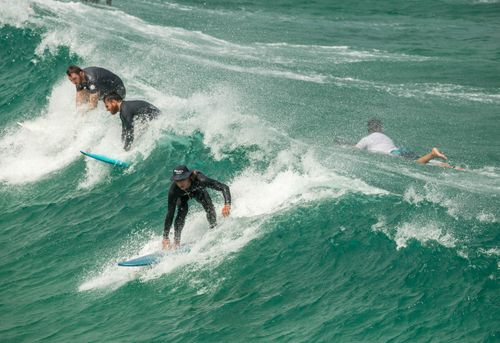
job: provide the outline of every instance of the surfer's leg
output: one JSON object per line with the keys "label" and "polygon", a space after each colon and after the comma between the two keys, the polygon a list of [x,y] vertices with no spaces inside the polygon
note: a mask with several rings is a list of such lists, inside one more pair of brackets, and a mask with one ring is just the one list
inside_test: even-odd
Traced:
{"label": "surfer's leg", "polygon": [[180,244],[181,234],[183,228],[185,224],[185,220],[189,209],[187,201],[180,201],[178,205],[177,211],[177,215],[174,224],[174,242],[175,246]]}
{"label": "surfer's leg", "polygon": [[210,228],[214,228],[217,224],[216,218],[216,214],[214,206],[210,196],[206,190],[202,190],[197,194],[195,199],[202,205],[206,213],[207,219],[209,223]]}
{"label": "surfer's leg", "polygon": [[446,160],[447,160],[447,157],[435,147],[434,147],[431,152],[427,154],[422,156],[416,160],[416,162],[422,164],[426,164],[431,160],[434,158],[440,158]]}

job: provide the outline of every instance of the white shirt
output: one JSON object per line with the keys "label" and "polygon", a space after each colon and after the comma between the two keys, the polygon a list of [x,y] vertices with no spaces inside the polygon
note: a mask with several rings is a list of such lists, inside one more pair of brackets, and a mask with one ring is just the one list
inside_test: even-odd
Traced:
{"label": "white shirt", "polygon": [[361,139],[356,145],[357,148],[379,153],[390,154],[394,150],[398,149],[390,138],[384,134],[379,132],[375,132]]}

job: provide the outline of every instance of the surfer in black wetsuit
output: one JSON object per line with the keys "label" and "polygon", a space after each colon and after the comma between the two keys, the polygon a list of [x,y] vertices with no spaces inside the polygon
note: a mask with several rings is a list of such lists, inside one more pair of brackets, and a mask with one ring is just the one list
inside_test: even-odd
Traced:
{"label": "surfer in black wetsuit", "polygon": [[82,69],[74,64],[68,67],[66,73],[68,78],[76,87],[76,101],[77,107],[83,104],[88,104],[87,110],[91,110],[96,107],[99,99],[103,99],[105,95],[109,94],[113,92],[119,94],[124,100],[126,93],[126,89],[121,79],[117,75],[106,69],[98,67],[90,67]]}
{"label": "surfer in black wetsuit", "polygon": [[115,93],[105,95],[104,99],[105,107],[112,114],[116,114],[119,110],[120,114],[120,118],[122,122],[122,140],[124,143],[124,149],[128,151],[134,139],[134,124],[136,120],[140,120],[141,122],[145,122],[154,119],[161,111],[153,105],[145,101],[136,100],[132,101],[124,101],[120,95]]}
{"label": "surfer in black wetsuit", "polygon": [[181,233],[185,223],[185,219],[188,212],[188,201],[192,198],[201,204],[205,211],[211,229],[217,225],[215,208],[206,188],[211,188],[222,192],[224,198],[225,204],[222,210],[222,214],[225,218],[230,215],[231,205],[231,196],[229,187],[222,183],[209,178],[199,171],[190,171],[186,166],[182,165],[174,168],[171,180],[173,181],[170,187],[168,195],[168,209],[164,224],[163,245],[164,250],[170,247],[169,233],[174,217],[175,210],[177,207],[177,214],[174,225],[174,248],[178,247],[180,243]]}

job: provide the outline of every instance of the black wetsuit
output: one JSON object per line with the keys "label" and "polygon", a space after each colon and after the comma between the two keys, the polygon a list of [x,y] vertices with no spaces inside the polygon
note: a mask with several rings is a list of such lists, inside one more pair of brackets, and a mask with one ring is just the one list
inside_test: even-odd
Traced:
{"label": "black wetsuit", "polygon": [[134,101],[122,101],[120,108],[120,118],[122,122],[122,140],[124,143],[124,149],[129,150],[132,143],[134,139],[134,120],[140,120],[144,122],[155,118],[161,111],[153,105],[145,101],[136,100]]}
{"label": "black wetsuit", "polygon": [[103,99],[103,97],[107,94],[115,92],[125,99],[126,91],[125,87],[121,79],[116,75],[110,71],[106,69],[98,67],[90,67],[82,69],[85,71],[86,80],[80,84],[76,86],[77,91],[86,90],[93,94],[99,92],[99,99]]}
{"label": "black wetsuit", "polygon": [[176,207],[178,208],[177,214],[174,225],[174,238],[177,243],[180,243],[181,232],[184,226],[186,216],[188,212],[188,201],[192,198],[199,202],[203,207],[205,211],[211,228],[216,227],[216,214],[214,206],[206,188],[211,188],[222,192],[224,197],[225,204],[231,204],[231,197],[230,190],[228,186],[215,180],[209,178],[200,172],[196,172],[192,177],[192,183],[189,189],[185,191],[181,190],[174,181],[171,185],[168,196],[168,209],[164,225],[164,238],[168,238],[170,230],[173,220]]}

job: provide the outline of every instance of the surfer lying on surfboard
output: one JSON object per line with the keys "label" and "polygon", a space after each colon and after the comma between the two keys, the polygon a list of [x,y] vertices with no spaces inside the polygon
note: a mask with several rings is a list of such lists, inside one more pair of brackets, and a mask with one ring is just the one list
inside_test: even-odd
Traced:
{"label": "surfer lying on surfboard", "polygon": [[129,150],[134,139],[134,126],[136,121],[146,122],[152,120],[160,114],[160,110],[153,105],[145,101],[136,100],[134,101],[124,101],[120,95],[116,93],[112,93],[104,96],[104,103],[107,110],[113,115],[120,111],[119,115],[122,122],[122,140],[124,143],[124,150],[128,151]]}
{"label": "surfer lying on surfboard", "polygon": [[211,229],[217,225],[215,208],[206,188],[211,188],[223,193],[225,204],[222,210],[222,214],[225,218],[230,215],[231,205],[231,197],[230,190],[228,186],[218,181],[209,178],[199,171],[190,171],[184,164],[173,169],[172,182],[168,195],[168,208],[164,225],[163,243],[163,248],[167,249],[171,247],[169,236],[170,230],[174,217],[174,213],[177,207],[177,214],[174,225],[174,243],[173,247],[176,248],[180,245],[181,233],[185,223],[185,219],[188,212],[188,201],[193,198],[203,206]]}
{"label": "surfer lying on surfboard", "polygon": [[[355,146],[360,149],[365,149],[371,152],[380,153],[412,159],[421,164],[426,164],[437,158],[447,161],[447,157],[435,147],[428,153],[419,157],[414,153],[403,148],[396,147],[391,138],[390,138],[382,132],[383,128],[382,122],[379,119],[373,118],[368,121],[368,131],[369,135],[361,139]],[[456,167],[444,162],[435,162],[434,165],[446,168],[451,168],[459,170],[465,170],[461,168]]]}

